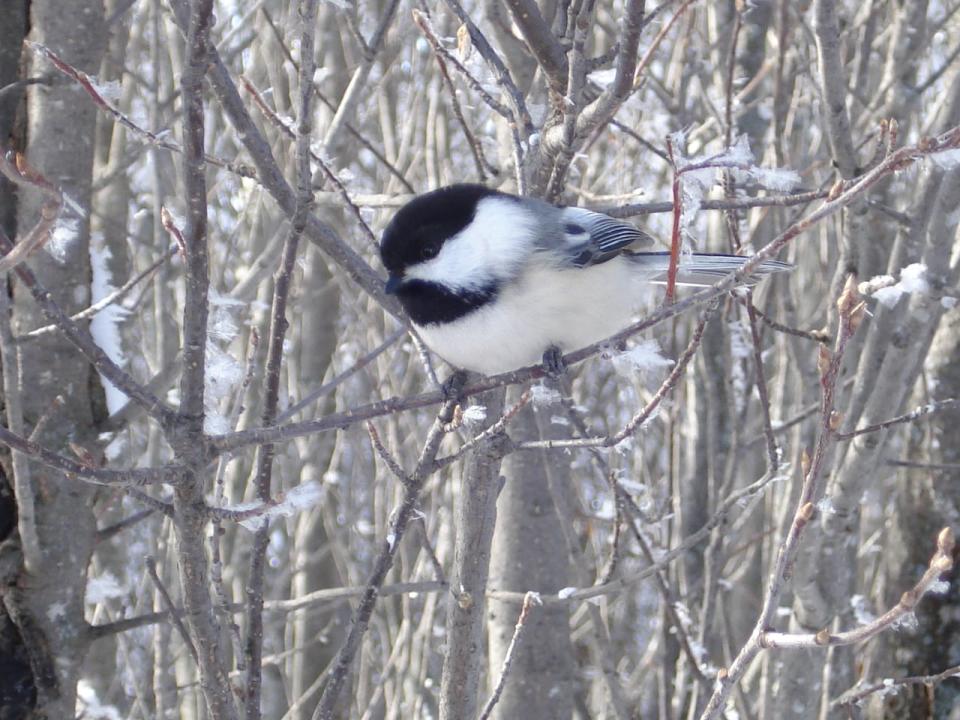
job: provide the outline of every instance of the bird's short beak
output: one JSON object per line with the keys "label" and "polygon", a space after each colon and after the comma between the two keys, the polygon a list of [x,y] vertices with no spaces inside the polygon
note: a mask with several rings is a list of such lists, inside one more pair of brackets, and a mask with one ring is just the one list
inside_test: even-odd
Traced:
{"label": "bird's short beak", "polygon": [[396,294],[402,285],[403,279],[402,277],[394,275],[390,275],[385,285],[385,292],[389,295]]}

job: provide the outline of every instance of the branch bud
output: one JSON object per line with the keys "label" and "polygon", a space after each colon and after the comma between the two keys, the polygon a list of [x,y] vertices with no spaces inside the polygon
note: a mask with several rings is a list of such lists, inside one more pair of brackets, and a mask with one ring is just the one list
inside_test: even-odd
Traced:
{"label": "branch bud", "polygon": [[847,275],[845,283],[837,302],[837,308],[841,315],[849,318],[850,315],[858,303],[862,300],[859,294],[856,278],[852,273]]}
{"label": "branch bud", "polygon": [[86,448],[79,444],[69,440],[68,445],[74,454],[84,466],[92,468],[97,466],[97,463],[92,453]]}
{"label": "branch bud", "polygon": [[457,47],[459,58],[462,62],[466,62],[469,58],[472,52],[473,47],[468,27],[462,23],[457,30]]}
{"label": "branch bud", "polygon": [[838,179],[830,189],[827,197],[828,201],[834,200],[842,194],[844,187],[844,183],[842,178],[838,178]]}
{"label": "branch bud", "polygon": [[955,546],[955,538],[952,530],[949,526],[943,528],[940,532],[937,539],[937,546],[939,551],[945,555],[949,555],[952,553]]}
{"label": "branch bud", "polygon": [[843,418],[843,414],[835,410],[831,412],[828,422],[829,430],[836,432],[839,428],[841,424]]}
{"label": "branch bud", "polygon": [[802,475],[805,479],[808,475],[810,470],[811,464],[811,458],[807,449],[805,447],[802,451],[800,461]]}
{"label": "branch bud", "polygon": [[797,511],[797,521],[802,525],[806,525],[815,517],[816,509],[813,503],[807,502]]}
{"label": "branch bud", "polygon": [[817,365],[818,371],[822,381],[826,378],[829,369],[832,356],[830,351],[824,346],[820,345],[818,348],[818,354]]}
{"label": "branch bud", "polygon": [[819,646],[829,646],[831,638],[831,634],[828,628],[824,628],[815,635],[814,639],[815,643]]}

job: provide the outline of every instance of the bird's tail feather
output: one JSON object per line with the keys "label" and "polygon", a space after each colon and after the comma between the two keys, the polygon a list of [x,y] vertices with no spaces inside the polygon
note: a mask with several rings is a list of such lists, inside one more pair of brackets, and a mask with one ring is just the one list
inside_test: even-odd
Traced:
{"label": "bird's tail feather", "polygon": [[[681,256],[677,276],[677,284],[703,287],[713,285],[725,276],[741,268],[750,258],[745,256],[718,254],[695,253],[690,256]],[[631,255],[632,260],[641,264],[651,273],[650,282],[657,283],[666,283],[670,257],[670,252],[638,252]],[[753,284],[770,274],[794,269],[792,264],[776,260],[763,260],[746,280],[744,284]]]}

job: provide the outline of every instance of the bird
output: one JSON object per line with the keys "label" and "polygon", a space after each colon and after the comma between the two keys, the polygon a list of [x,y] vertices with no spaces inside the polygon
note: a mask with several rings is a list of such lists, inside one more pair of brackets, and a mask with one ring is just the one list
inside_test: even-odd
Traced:
{"label": "bird", "polygon": [[[631,223],[576,206],[555,206],[537,198],[516,196],[478,184],[456,184],[417,195],[398,210],[383,231],[379,248],[383,265],[389,273],[384,292],[397,298],[424,344],[458,370],[494,375],[541,363],[550,372],[562,372],[561,355],[598,342],[628,327],[639,308],[648,302],[650,285],[666,281],[670,253],[641,250],[655,245],[654,239]],[[707,286],[742,267],[749,257],[696,253],[682,260],[676,281],[680,284]],[[767,274],[791,269],[791,264],[765,259],[746,282],[755,282]]]}

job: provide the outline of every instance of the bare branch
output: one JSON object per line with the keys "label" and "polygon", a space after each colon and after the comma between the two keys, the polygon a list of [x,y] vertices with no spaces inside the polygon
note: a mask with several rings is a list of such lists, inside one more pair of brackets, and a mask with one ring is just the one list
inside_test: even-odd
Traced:
{"label": "bare branch", "polygon": [[12,183],[38,191],[45,200],[40,209],[40,216],[36,223],[28,232],[24,233],[15,246],[6,252],[0,262],[0,273],[6,273],[24,261],[34,252],[45,245],[51,236],[64,203],[62,193],[34,169],[28,166],[23,156],[13,151],[0,147],[0,172]]}
{"label": "bare branch", "polygon": [[[271,311],[263,406],[261,420],[263,425],[271,424],[276,416],[279,399],[280,376],[285,335],[289,324],[286,318],[287,305],[299,243],[305,228],[312,201],[311,148],[312,125],[311,114],[312,87],[315,64],[315,35],[318,0],[300,0],[297,10],[301,24],[298,111],[298,124],[296,134],[296,153],[298,192],[290,232],[284,245],[281,263],[275,280]],[[256,531],[251,553],[250,570],[246,588],[248,609],[245,654],[247,677],[245,701],[245,720],[257,720],[261,717],[264,581],[267,548],[269,541],[269,525],[265,521]],[[272,469],[275,448],[271,443],[258,447],[255,476],[256,494],[262,503],[270,503],[272,491]]]}
{"label": "bare branch", "polygon": [[904,593],[896,605],[873,621],[852,630],[832,634],[827,627],[816,634],[792,634],[767,631],[762,633],[759,642],[763,649],[810,649],[852,644],[866,641],[891,628],[899,620],[909,613],[913,612],[923,596],[932,590],[943,575],[953,568],[952,552],[955,544],[952,530],[948,527],[941,531],[938,538],[937,549],[923,575],[914,587]]}
{"label": "bare branch", "polygon": [[[236,132],[257,168],[262,183],[288,217],[295,212],[296,201],[295,192],[285,180],[279,167],[271,152],[269,144],[249,115],[222,59],[215,49],[211,49],[207,64],[208,76],[214,91]],[[398,303],[384,292],[384,282],[359,254],[345,243],[334,228],[311,215],[304,233],[329,257],[335,262],[365,291],[369,294],[386,310],[396,317],[402,317]],[[171,4],[182,32],[187,26],[188,9],[186,0],[172,0]]]}
{"label": "bare branch", "polygon": [[[771,195],[751,197],[716,199],[704,199],[700,206],[700,210],[742,210],[761,207],[789,207],[799,205],[806,205],[816,200],[826,198],[829,190],[817,190],[786,195]],[[600,212],[616,217],[631,217],[650,214],[672,212],[674,204],[668,200],[663,202],[637,203],[615,206],[603,206],[592,208]]]}
{"label": "bare branch", "polygon": [[761,612],[749,638],[739,651],[728,669],[722,669],[718,674],[716,686],[701,716],[701,720],[715,720],[722,714],[728,697],[734,686],[740,681],[753,659],[763,648],[763,637],[773,625],[776,609],[796,558],[801,537],[816,513],[815,504],[823,492],[821,473],[828,449],[834,439],[838,420],[834,410],[834,403],[843,356],[847,345],[863,318],[864,304],[857,292],[854,277],[850,275],[837,304],[840,320],[833,354],[821,346],[818,363],[820,371],[821,399],[820,425],[817,444],[812,460],[804,454],[803,481],[792,523],[781,543],[769,578]]}
{"label": "bare branch", "polygon": [[928,675],[886,679],[881,682],[871,684],[859,683],[836,699],[831,703],[831,707],[840,708],[847,706],[856,706],[872,694],[887,692],[891,689],[908,685],[923,685],[927,687],[934,687],[946,680],[953,678],[960,677],[960,665],[956,665],[939,673]]}
{"label": "bare branch", "polygon": [[[673,548],[660,554],[656,562],[635,573],[611,580],[605,583],[577,589],[571,589],[555,595],[544,595],[540,598],[547,605],[557,603],[578,603],[599,597],[615,595],[669,567],[671,563],[685,555],[691,549],[706,540],[711,532],[726,521],[731,511],[758,497],[774,483],[783,480],[785,476],[774,476],[767,474],[754,482],[732,493],[723,501],[714,514],[702,527],[685,538]],[[506,601],[521,602],[524,594],[511,591],[493,589],[488,592],[488,597]]]}
{"label": "bare branch", "polygon": [[586,438],[578,438],[566,440],[544,440],[519,443],[513,447],[518,450],[572,448],[615,447],[629,438],[656,412],[664,398],[673,390],[687,366],[699,347],[706,324],[719,307],[719,303],[715,300],[705,310],[691,337],[690,342],[675,364],[673,369],[647,404],[616,434],[604,437]]}
{"label": "bare branch", "polygon": [[758,326],[758,315],[755,311],[752,299],[752,292],[748,289],[746,303],[753,344],[753,357],[756,381],[756,387],[758,391],[763,421],[764,433],[766,440],[768,469],[773,473],[780,464],[780,449],[777,445],[772,426],[770,414],[770,401],[766,378],[763,365],[761,337]]}
{"label": "bare branch", "polygon": [[[120,124],[148,144],[179,154],[185,153],[183,147],[174,141],[166,139],[164,131],[158,134],[142,128],[102,95],[95,80],[82,71],[74,67],[60,57],[51,49],[40,43],[28,42],[27,44],[31,49],[47,58],[59,71],[78,84],[91,99],[95,105],[109,114]],[[203,153],[203,160],[208,164],[225,169],[241,177],[256,178],[256,173],[248,166]]]}
{"label": "bare branch", "polygon": [[528,592],[524,597],[522,608],[516,624],[515,629],[503,661],[499,676],[492,693],[479,716],[479,720],[488,720],[503,691],[512,667],[514,655],[520,641],[526,621],[534,605],[542,605],[539,595],[534,592]]}
{"label": "bare branch", "polygon": [[466,79],[471,87],[489,107],[506,119],[513,121],[514,117],[513,112],[507,107],[494,98],[484,89],[482,85],[453,54],[446,49],[437,35],[428,16],[417,9],[413,9],[413,16],[414,21],[428,40],[436,55],[453,65]]}
{"label": "bare branch", "polygon": [[199,661],[197,651],[186,628],[183,623],[166,587],[157,573],[156,560],[149,556],[145,558],[145,565],[152,580],[158,589],[167,608],[166,617],[172,620],[180,635],[188,649],[195,663],[199,665]]}
{"label": "bare branch", "polygon": [[[142,282],[152,277],[161,266],[171,258],[177,251],[176,247],[171,247],[167,252],[159,257],[142,271],[134,276],[121,287],[115,290],[87,308],[71,316],[70,319],[74,322],[91,318],[104,309],[120,301]],[[36,329],[21,335],[17,338],[18,342],[28,341],[47,334],[54,332],[59,328],[56,324],[50,324]]]}
{"label": "bare branch", "polygon": [[564,50],[544,19],[535,0],[507,0],[507,5],[531,52],[544,72],[551,90],[562,95],[564,91],[568,65]]}
{"label": "bare branch", "polygon": [[529,390],[522,393],[518,401],[503,413],[497,421],[472,438],[463,443],[455,453],[437,459],[435,463],[435,469],[439,470],[457,461],[469,451],[494,436],[503,433],[506,427],[529,402],[531,398]]}
{"label": "bare branch", "polygon": [[324,146],[331,147],[337,142],[337,138],[345,125],[345,121],[353,112],[366,87],[366,82],[382,44],[387,31],[392,23],[399,5],[399,0],[389,0],[380,17],[380,21],[370,41],[365,43],[361,37],[363,62],[357,67],[323,139]]}
{"label": "bare branch", "polygon": [[[375,248],[377,244],[375,235],[348,193],[345,186],[322,157],[308,148],[307,153],[308,158],[313,160],[320,168],[327,181],[333,185],[341,203],[354,215],[368,240]],[[241,77],[241,83],[243,87],[251,96],[257,106],[271,122],[276,127],[287,137],[294,139],[298,136],[292,127],[270,107],[261,94],[246,77]]]}
{"label": "bare branch", "polygon": [[186,50],[181,78],[182,130],[184,148],[183,189],[188,210],[186,228],[183,234],[185,249],[185,297],[182,321],[183,363],[180,386],[180,412],[166,435],[176,456],[185,465],[184,482],[175,488],[174,503],[180,582],[187,622],[196,648],[203,697],[212,720],[235,720],[238,715],[221,648],[220,630],[215,615],[209,587],[209,562],[206,551],[204,529],[208,520],[205,510],[203,475],[209,459],[204,444],[206,356],[210,285],[207,224],[207,189],[204,160],[204,79],[213,51],[209,36],[212,20],[213,0],[195,0],[185,21]]}
{"label": "bare branch", "polygon": [[848,432],[836,434],[836,439],[840,441],[849,440],[862,434],[874,432],[896,425],[910,422],[930,414],[957,407],[960,401],[956,399],[947,399],[938,401],[933,401],[912,411],[886,421]]}
{"label": "bare branch", "polygon": [[[42,286],[32,271],[25,264],[19,264],[14,270],[30,291],[34,299],[48,320],[62,330],[67,337],[100,373],[159,422],[163,425],[171,420],[173,412],[148,390],[139,384],[127,373],[109,358],[105,352],[97,345],[88,331],[83,329],[67,315],[53,299],[51,293]],[[15,246],[4,233],[0,230],[0,249],[8,254]]]}
{"label": "bare branch", "polygon": [[0,426],[0,442],[44,464],[62,471],[71,477],[93,484],[119,486],[141,486],[149,484],[166,484],[175,485],[180,482],[183,468],[177,465],[170,465],[153,468],[134,468],[126,470],[115,470],[90,467],[49,450],[39,443],[24,438]]}
{"label": "bare branch", "polygon": [[320,398],[328,394],[338,387],[345,381],[361,370],[404,336],[407,332],[407,328],[400,328],[390,335],[378,346],[360,358],[350,367],[338,374],[328,382],[310,392],[299,401],[277,416],[275,421],[280,422],[287,420]]}
{"label": "bare branch", "polygon": [[374,563],[373,569],[359,604],[354,612],[347,638],[332,665],[320,700],[312,716],[314,720],[333,720],[338,696],[365,634],[383,582],[391,567],[406,529],[416,507],[420,492],[433,464],[435,457],[445,433],[444,429],[453,419],[455,401],[447,401],[441,408],[424,444],[416,468],[405,485],[403,497],[400,504],[393,513],[389,532]]}
{"label": "bare branch", "polygon": [[844,63],[841,57],[840,34],[835,0],[816,0],[814,29],[816,38],[818,54],[818,72],[826,107],[828,135],[835,160],[844,178],[850,178],[857,174],[858,165],[852,139],[846,105],[848,93]]}

